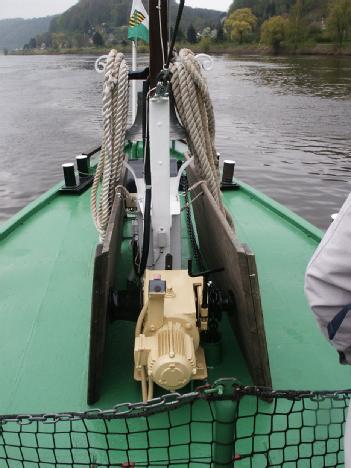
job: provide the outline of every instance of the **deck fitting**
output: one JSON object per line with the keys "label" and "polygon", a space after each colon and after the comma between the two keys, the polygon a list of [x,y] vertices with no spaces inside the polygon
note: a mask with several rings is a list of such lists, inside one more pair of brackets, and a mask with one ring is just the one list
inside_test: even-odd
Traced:
{"label": "deck fitting", "polygon": [[240,185],[238,183],[234,182],[227,183],[223,182],[221,182],[220,189],[221,187],[221,191],[238,190],[240,189]]}
{"label": "deck fitting", "polygon": [[64,194],[79,195],[86,191],[92,184],[94,179],[94,176],[87,176],[85,177],[80,177],[79,180],[79,184],[74,186],[68,186],[64,185],[60,190],[60,193]]}

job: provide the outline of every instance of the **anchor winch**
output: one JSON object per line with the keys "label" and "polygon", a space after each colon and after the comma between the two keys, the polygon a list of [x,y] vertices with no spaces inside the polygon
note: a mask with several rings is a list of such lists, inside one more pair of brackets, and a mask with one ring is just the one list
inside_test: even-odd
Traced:
{"label": "anchor winch", "polygon": [[201,302],[203,283],[203,277],[191,278],[186,270],[147,270],[144,279],[144,307],[139,317],[136,329],[134,356],[135,356],[135,379],[142,381],[146,379],[146,374],[150,385],[153,381],[166,390],[173,391],[180,389],[194,379],[199,380],[206,378],[207,374],[204,353],[200,345],[200,330],[207,330],[207,310],[202,309]]}

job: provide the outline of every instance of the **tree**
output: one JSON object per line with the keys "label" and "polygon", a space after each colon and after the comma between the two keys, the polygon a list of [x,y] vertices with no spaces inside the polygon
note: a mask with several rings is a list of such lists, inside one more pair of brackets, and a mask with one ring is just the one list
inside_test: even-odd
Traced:
{"label": "tree", "polygon": [[260,1],[258,2],[254,0],[234,0],[230,6],[228,12],[228,16],[236,10],[240,9],[249,8],[253,11],[255,4],[260,3]]}
{"label": "tree", "polygon": [[45,48],[48,49],[52,48],[52,35],[50,32],[46,32],[36,36],[36,40],[37,44],[38,47],[43,45],[44,44],[45,44]]}
{"label": "tree", "polygon": [[91,33],[92,27],[89,21],[86,19],[84,23],[83,30],[84,33],[89,34]]}
{"label": "tree", "polygon": [[80,48],[81,48],[87,45],[88,41],[87,40],[87,35],[84,33],[76,33],[71,35],[73,47]]}
{"label": "tree", "polygon": [[199,48],[205,53],[210,53],[211,49],[211,41],[212,43],[211,37],[207,36],[203,36],[200,41],[199,44]]}
{"label": "tree", "polygon": [[217,33],[216,42],[223,42],[224,40],[224,31],[223,24],[222,22],[218,24],[217,29]]}
{"label": "tree", "polygon": [[29,48],[31,49],[35,49],[37,46],[37,42],[35,38],[31,38],[29,42]]}
{"label": "tree", "polygon": [[289,20],[287,28],[287,33],[289,40],[293,46],[296,51],[298,44],[302,42],[305,38],[307,34],[307,26],[306,21],[304,17],[305,13],[306,0],[296,0],[296,2],[291,9],[289,16]]}
{"label": "tree", "polygon": [[197,34],[193,25],[191,23],[187,31],[187,41],[192,44],[195,44],[197,41]]}
{"label": "tree", "polygon": [[177,40],[180,41],[184,41],[185,39],[185,35],[182,29],[180,28],[178,29]]}
{"label": "tree", "polygon": [[246,34],[252,32],[256,25],[257,19],[250,8],[241,8],[243,9],[234,10],[225,21],[225,28],[231,39],[238,39],[241,45]]}
{"label": "tree", "polygon": [[[229,14],[238,9],[243,8],[251,8],[253,13],[258,19],[258,23],[261,23],[265,20],[273,16],[290,14],[291,10],[296,3],[297,0],[234,0],[229,9]],[[307,15],[309,20],[320,21],[321,18],[327,14],[327,4],[329,0],[303,0],[303,15],[305,19]]]}
{"label": "tree", "polygon": [[99,47],[104,46],[104,40],[101,34],[97,31],[96,31],[93,36],[93,42],[95,46]]}
{"label": "tree", "polygon": [[261,41],[266,44],[271,45],[276,53],[278,52],[282,41],[286,38],[287,24],[287,20],[281,16],[275,16],[263,22],[261,29]]}
{"label": "tree", "polygon": [[66,37],[64,33],[52,33],[52,47],[55,49],[60,49],[65,48],[65,43]]}
{"label": "tree", "polygon": [[349,31],[351,27],[351,4],[350,0],[334,0],[330,2],[329,14],[327,20],[328,29],[333,37],[335,38],[340,47],[342,46],[344,41],[347,37]]}

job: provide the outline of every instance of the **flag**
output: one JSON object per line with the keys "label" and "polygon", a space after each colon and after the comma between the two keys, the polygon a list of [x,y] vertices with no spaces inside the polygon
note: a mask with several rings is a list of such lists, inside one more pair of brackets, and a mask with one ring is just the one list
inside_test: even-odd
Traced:
{"label": "flag", "polygon": [[149,41],[149,17],[142,3],[142,0],[133,0],[133,4],[129,21],[128,35],[128,39],[134,40],[141,39],[148,43]]}

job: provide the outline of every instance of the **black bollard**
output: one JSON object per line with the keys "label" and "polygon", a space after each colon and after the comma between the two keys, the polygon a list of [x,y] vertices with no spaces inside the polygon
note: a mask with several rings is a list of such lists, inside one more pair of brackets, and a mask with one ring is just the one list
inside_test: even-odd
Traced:
{"label": "black bollard", "polygon": [[65,185],[59,191],[64,194],[69,194],[78,195],[82,193],[88,189],[92,185],[94,178],[93,174],[89,174],[90,170],[89,157],[84,154],[76,156],[77,165],[79,177],[79,182],[78,184],[75,172],[75,165],[72,163],[67,163],[62,165],[64,174]]}
{"label": "black bollard", "polygon": [[89,164],[89,160],[87,156],[82,154],[77,156],[76,155],[76,159],[78,171],[80,179],[84,178],[89,177],[89,171],[90,169]]}
{"label": "black bollard", "polygon": [[232,160],[225,160],[223,164],[223,168],[221,186],[221,190],[236,190],[240,188],[239,185],[235,182],[233,182],[234,172],[236,162]]}
{"label": "black bollard", "polygon": [[72,163],[67,163],[62,165],[64,174],[65,187],[69,188],[70,187],[74,187],[77,185],[76,180],[74,164]]}
{"label": "black bollard", "polygon": [[225,184],[231,184],[233,181],[235,165],[235,161],[229,160],[225,160],[223,166],[222,183]]}

